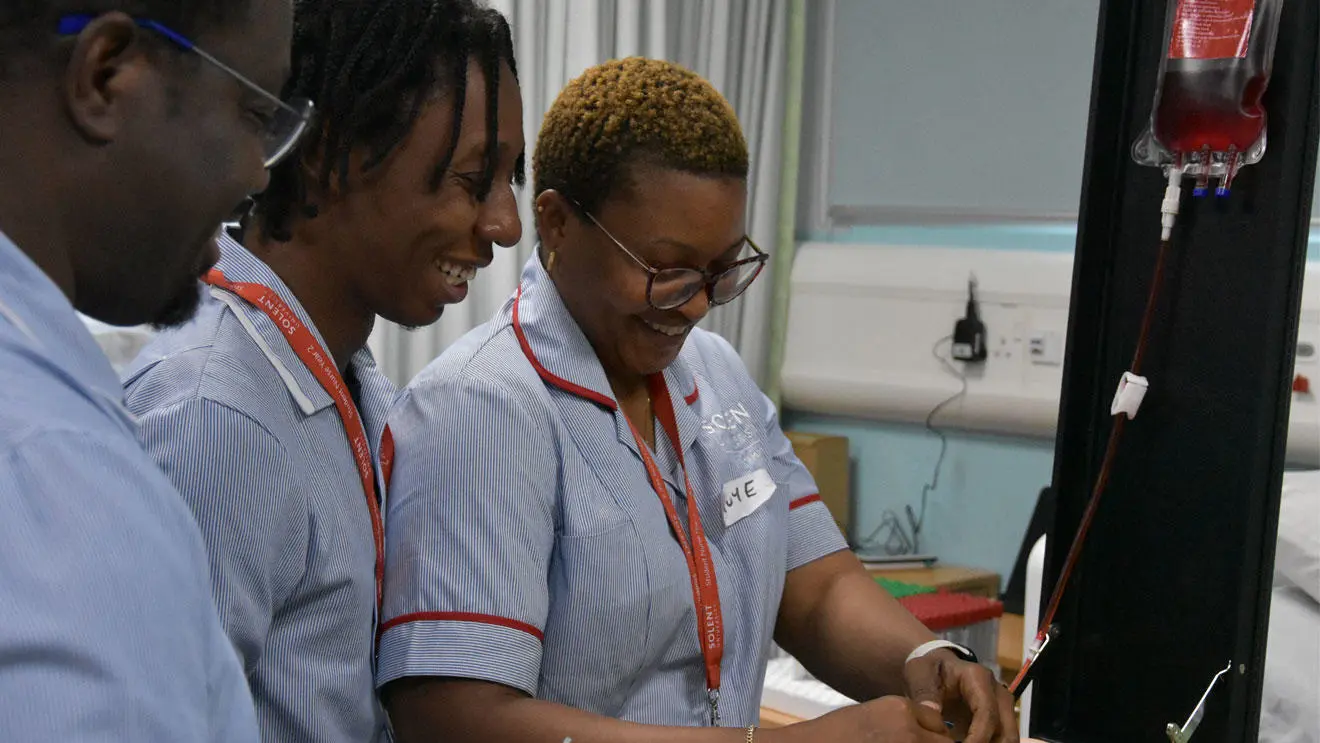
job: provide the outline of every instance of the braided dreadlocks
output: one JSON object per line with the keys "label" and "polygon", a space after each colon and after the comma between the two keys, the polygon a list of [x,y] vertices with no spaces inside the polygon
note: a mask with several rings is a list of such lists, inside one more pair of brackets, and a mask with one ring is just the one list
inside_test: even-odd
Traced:
{"label": "braided dreadlocks", "polygon": [[[298,218],[314,218],[317,211],[308,204],[303,158],[320,162],[319,185],[327,189],[336,177],[341,188],[348,186],[351,155],[360,147],[364,152],[363,171],[379,166],[408,135],[426,103],[441,94],[453,101],[454,110],[449,147],[431,182],[437,189],[453,158],[463,117],[469,62],[476,61],[485,77],[488,120],[485,177],[478,196],[484,199],[492,187],[496,159],[499,79],[502,62],[517,76],[510,29],[503,15],[469,0],[298,0],[295,5],[291,79],[283,91],[284,97],[305,96],[315,101],[319,116],[298,150],[272,171],[269,188],[256,198],[253,212],[266,238],[282,241],[291,239],[291,224]],[[520,162],[518,183],[524,179]]]}

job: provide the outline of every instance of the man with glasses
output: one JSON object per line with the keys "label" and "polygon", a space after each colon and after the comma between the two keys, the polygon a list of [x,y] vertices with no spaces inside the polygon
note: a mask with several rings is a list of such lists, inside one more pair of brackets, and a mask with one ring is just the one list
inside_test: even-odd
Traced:
{"label": "man with glasses", "polygon": [[0,507],[0,736],[13,741],[254,742],[258,736],[248,686],[212,604],[204,544],[184,501],[137,444],[135,421],[123,406],[119,380],[74,311],[117,325],[178,323],[188,317],[198,302],[198,276],[216,260],[216,226],[267,180],[265,167],[297,138],[306,110],[276,100],[289,64],[291,9],[289,0],[11,0],[0,5]]}

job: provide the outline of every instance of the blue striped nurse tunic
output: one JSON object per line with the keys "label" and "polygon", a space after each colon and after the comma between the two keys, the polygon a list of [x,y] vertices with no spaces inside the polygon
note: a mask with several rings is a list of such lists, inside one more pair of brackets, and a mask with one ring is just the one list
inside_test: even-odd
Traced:
{"label": "blue striped nurse tunic", "polygon": [[[382,737],[386,722],[372,682],[376,607],[376,553],[372,520],[355,459],[334,401],[291,347],[282,330],[268,315],[228,291],[211,287],[195,320],[155,338],[128,369],[127,402],[140,420],[144,444],[192,507],[209,549],[213,590],[225,627],[250,680],[264,743],[368,743]],[[356,352],[348,367],[374,459],[379,455],[386,415],[397,391],[377,368],[368,349]],[[230,281],[270,286],[324,349],[324,341],[294,295],[271,269],[234,240],[224,237],[219,268]]]}
{"label": "blue striped nurse tunic", "polygon": [[[699,727],[710,724],[706,677],[688,564],[649,478],[629,424],[613,399],[603,368],[535,256],[524,269],[521,288],[494,319],[465,336],[410,383],[390,417],[397,449],[387,524],[386,596],[378,684],[409,676],[457,677],[489,681],[590,712],[642,723]],[[756,724],[765,669],[786,573],[847,546],[779,425],[775,411],[726,340],[696,328],[662,378],[676,412],[678,436],[716,571],[724,628],[720,710],[722,725]],[[676,451],[658,430],[656,461],[684,525],[690,508]],[[724,503],[736,494],[739,502],[726,519]],[[742,485],[754,482],[753,499]]]}

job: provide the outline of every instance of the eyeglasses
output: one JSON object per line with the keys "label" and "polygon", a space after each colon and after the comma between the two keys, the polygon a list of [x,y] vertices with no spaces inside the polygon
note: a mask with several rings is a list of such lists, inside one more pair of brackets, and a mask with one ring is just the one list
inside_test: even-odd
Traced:
{"label": "eyeglasses", "polygon": [[[260,135],[263,141],[264,163],[266,168],[274,167],[292,151],[306,131],[314,110],[314,104],[307,98],[295,98],[287,103],[197,46],[184,36],[155,21],[147,19],[133,19],[137,25],[160,34],[186,51],[194,53],[232,77],[244,86],[276,106],[274,113],[262,117]],[[66,15],[59,20],[58,35],[71,36],[82,32],[97,16],[90,14]]]}
{"label": "eyeglasses", "polygon": [[711,306],[717,306],[731,302],[743,293],[759,275],[770,257],[745,235],[737,247],[739,256],[749,247],[756,254],[740,260],[717,272],[692,268],[677,268],[655,269],[626,247],[599,222],[596,217],[574,202],[577,207],[621,250],[648,273],[647,299],[651,307],[658,310],[671,310],[685,305],[704,288]]}

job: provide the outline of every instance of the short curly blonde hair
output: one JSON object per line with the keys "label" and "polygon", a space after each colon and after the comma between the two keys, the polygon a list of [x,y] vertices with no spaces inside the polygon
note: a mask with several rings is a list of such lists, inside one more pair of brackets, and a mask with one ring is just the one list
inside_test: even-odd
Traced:
{"label": "short curly blonde hair", "polygon": [[699,175],[747,178],[749,154],[739,121],[731,105],[708,81],[688,69],[666,61],[634,57],[606,62],[585,71],[562,91],[546,115],[538,139],[533,162],[536,194],[552,188],[577,201],[585,210],[595,211],[605,199],[630,186],[630,168],[635,165],[654,165]]}

